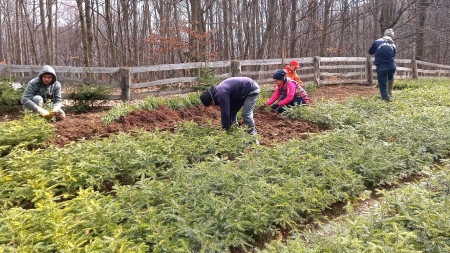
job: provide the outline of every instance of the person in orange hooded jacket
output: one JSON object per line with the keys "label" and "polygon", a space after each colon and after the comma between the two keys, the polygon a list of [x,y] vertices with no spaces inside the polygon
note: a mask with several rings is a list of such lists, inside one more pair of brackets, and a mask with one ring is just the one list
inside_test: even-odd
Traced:
{"label": "person in orange hooded jacket", "polygon": [[297,60],[292,60],[289,65],[286,65],[284,69],[286,72],[287,73],[286,76],[291,79],[295,81],[303,87],[304,87],[304,84],[300,79],[296,71],[300,66]]}

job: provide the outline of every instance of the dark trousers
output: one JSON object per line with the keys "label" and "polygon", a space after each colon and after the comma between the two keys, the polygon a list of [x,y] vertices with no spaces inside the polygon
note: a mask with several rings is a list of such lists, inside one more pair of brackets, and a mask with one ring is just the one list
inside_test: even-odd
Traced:
{"label": "dark trousers", "polygon": [[[302,98],[295,96],[294,97],[290,103],[284,106],[280,107],[278,107],[277,111],[280,113],[284,112],[286,106],[292,106],[304,104],[308,104],[304,102]],[[281,101],[285,99],[287,95],[282,95],[279,101]]]}

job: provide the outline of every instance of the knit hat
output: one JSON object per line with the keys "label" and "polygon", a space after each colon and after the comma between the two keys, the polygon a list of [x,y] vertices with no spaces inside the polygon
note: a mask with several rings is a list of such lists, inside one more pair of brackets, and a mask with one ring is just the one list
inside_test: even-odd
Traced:
{"label": "knit hat", "polygon": [[298,68],[299,66],[299,65],[298,61],[294,60],[293,59],[290,63],[291,66]]}
{"label": "knit hat", "polygon": [[211,86],[209,89],[201,93],[203,94],[200,95],[200,99],[204,106],[208,107],[209,106],[210,106],[213,101],[213,94],[212,90],[214,89],[214,86]]}
{"label": "knit hat", "polygon": [[393,29],[389,28],[384,32],[384,36],[387,36],[393,39],[394,39],[394,33]]}
{"label": "knit hat", "polygon": [[273,79],[280,80],[285,80],[286,72],[283,70],[278,70],[274,73],[273,78]]}

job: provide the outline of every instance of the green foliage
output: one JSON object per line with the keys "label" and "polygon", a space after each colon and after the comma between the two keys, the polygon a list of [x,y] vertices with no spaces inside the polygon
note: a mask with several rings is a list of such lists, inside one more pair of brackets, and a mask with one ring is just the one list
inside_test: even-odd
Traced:
{"label": "green foliage", "polygon": [[384,191],[378,193],[383,196],[379,205],[375,205],[364,214],[351,213],[341,219],[323,226],[318,230],[305,231],[296,235],[296,239],[291,240],[287,243],[273,242],[267,245],[266,250],[256,251],[261,253],[280,252],[390,252],[448,252],[450,248],[448,238],[450,230],[448,219],[450,212],[449,182],[448,165],[445,170],[432,172],[430,177],[420,182],[406,185],[390,192]]}
{"label": "green foliage", "polygon": [[448,82],[448,78],[435,78],[431,79],[422,79],[402,80],[395,80],[394,85],[394,89],[397,90],[404,90],[402,89],[408,90],[424,88],[429,88],[442,85],[444,83]]}
{"label": "green foliage", "polygon": [[[245,249],[258,239],[275,235],[280,228],[293,229],[297,224],[312,221],[320,224],[323,212],[337,202],[346,203],[349,211],[359,196],[367,195],[367,189],[376,185],[394,185],[406,175],[419,172],[450,153],[450,99],[446,94],[446,83],[428,81],[421,87],[395,91],[393,102],[386,103],[376,98],[354,98],[343,103],[329,102],[317,102],[314,107],[292,107],[284,114],[291,118],[308,120],[329,128],[325,133],[313,134],[306,140],[297,139],[269,147],[248,144],[253,138],[237,127],[223,132],[218,126],[200,127],[192,121],[177,125],[174,132],[145,132],[137,129],[134,134],[119,134],[109,138],[78,142],[59,148],[51,146],[43,150],[29,150],[9,147],[10,153],[0,159],[0,197],[2,205],[0,219],[0,251],[39,252],[71,251],[126,252],[230,252],[230,248],[240,246]],[[412,184],[394,191],[392,195],[383,192],[386,202],[373,213],[361,219],[350,214],[346,223],[331,223],[319,232],[304,230],[285,244],[280,242],[268,243],[264,252],[448,252],[448,209],[449,176],[445,172],[439,173],[420,184]],[[198,94],[191,94],[183,97],[165,98],[148,97],[143,103],[134,105],[122,104],[113,109],[115,117],[144,108],[151,110],[164,105],[176,109],[199,104]]]}
{"label": "green foliage", "polygon": [[304,89],[306,90],[308,94],[312,94],[316,92],[317,88],[317,85],[313,82],[309,82],[305,83]]}
{"label": "green foliage", "polygon": [[20,88],[16,90],[11,86],[11,82],[8,80],[0,80],[0,111],[4,112],[12,110],[16,108],[20,103],[24,90],[23,88]]}
{"label": "green foliage", "polygon": [[104,101],[108,100],[111,94],[111,88],[106,86],[99,86],[95,87],[87,85],[81,85],[76,87],[73,91],[69,93],[69,98],[74,100],[74,104],[72,108],[75,112],[80,113],[84,113],[91,110],[91,108],[94,104],[95,101]]}
{"label": "green foliage", "polygon": [[41,117],[35,114],[26,114],[22,119],[6,122],[0,122],[0,152],[1,156],[5,155],[14,148],[23,148],[28,149],[34,147],[40,146],[45,141],[51,138],[53,133],[52,127]]}
{"label": "green foliage", "polygon": [[221,80],[217,77],[214,74],[214,69],[210,68],[201,68],[200,71],[200,75],[198,79],[198,83],[195,85],[193,87],[198,90],[202,91],[208,88],[213,85],[217,85],[219,84]]}
{"label": "green foliage", "polygon": [[14,208],[3,211],[0,220],[0,250],[8,252],[149,252],[149,247],[143,243],[126,237],[125,231],[130,229],[121,225],[128,217],[121,204],[109,196],[104,196],[90,189],[78,191],[78,196],[70,201],[58,203],[49,200],[37,205],[35,209],[27,210],[20,208]]}
{"label": "green foliage", "polygon": [[117,104],[107,112],[103,113],[102,122],[105,125],[107,125],[115,120],[119,119],[122,116],[124,116],[137,109],[134,105],[130,105],[127,101],[122,103]]}
{"label": "green foliage", "polygon": [[173,110],[178,110],[189,107],[194,106],[201,104],[198,93],[190,93],[185,95],[172,97],[156,97],[150,96],[146,97],[144,101],[140,103],[131,105],[127,103],[122,103],[115,106],[108,112],[106,112],[102,118],[102,122],[106,125],[118,119],[122,116],[124,116],[135,110],[144,110],[149,111],[158,109],[162,106],[166,106]]}

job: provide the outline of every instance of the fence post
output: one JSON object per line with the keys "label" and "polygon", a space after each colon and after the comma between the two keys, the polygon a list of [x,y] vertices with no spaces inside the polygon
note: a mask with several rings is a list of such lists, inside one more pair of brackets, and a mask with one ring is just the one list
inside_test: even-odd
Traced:
{"label": "fence post", "polygon": [[366,65],[366,72],[368,85],[373,85],[373,81],[372,68],[372,61],[370,56],[367,56]]}
{"label": "fence post", "polygon": [[232,77],[236,77],[241,76],[241,62],[236,60],[232,60],[234,61],[231,61],[231,69]]}
{"label": "fence post", "polygon": [[129,67],[124,67],[120,69],[121,77],[121,90],[122,88],[121,94],[121,98],[123,102],[130,101],[130,93],[131,75],[131,68]]}
{"label": "fence post", "polygon": [[412,71],[413,79],[418,79],[418,75],[417,62],[415,59],[412,59],[411,62],[412,67]]}
{"label": "fence post", "polygon": [[314,81],[318,88],[321,84],[320,79],[320,58],[319,56],[315,56],[313,59],[314,67]]}

